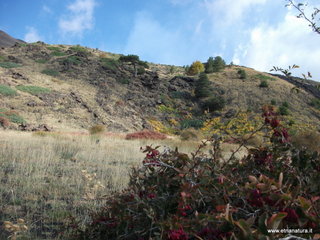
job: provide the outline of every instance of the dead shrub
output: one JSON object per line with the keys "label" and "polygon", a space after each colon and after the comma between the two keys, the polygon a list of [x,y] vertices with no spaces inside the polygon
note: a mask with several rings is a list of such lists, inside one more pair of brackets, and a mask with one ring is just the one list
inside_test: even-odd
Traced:
{"label": "dead shrub", "polygon": [[306,149],[313,152],[316,151],[320,153],[320,134],[319,132],[311,131],[305,131],[307,132],[298,133],[295,135],[291,137],[291,141],[294,146],[300,150],[305,148]]}
{"label": "dead shrub", "polygon": [[254,147],[259,147],[263,145],[263,137],[256,134],[252,136],[250,135],[252,134],[246,134],[242,136],[242,141],[245,141],[247,145]]}
{"label": "dead shrub", "polygon": [[0,116],[0,125],[4,128],[5,128],[9,127],[10,123],[8,119],[4,117]]}
{"label": "dead shrub", "polygon": [[199,140],[200,136],[200,134],[199,136],[200,132],[193,128],[190,128],[186,129],[182,131],[181,130],[180,136],[181,140],[185,141],[190,140]]}
{"label": "dead shrub", "polygon": [[91,135],[103,133],[105,130],[105,126],[103,125],[94,125],[96,126],[92,126],[89,130],[89,131]]}
{"label": "dead shrub", "polygon": [[132,133],[127,134],[125,138],[125,139],[129,140],[136,139],[144,139],[161,140],[166,139],[167,137],[165,134],[148,130],[143,130],[145,131],[140,131]]}

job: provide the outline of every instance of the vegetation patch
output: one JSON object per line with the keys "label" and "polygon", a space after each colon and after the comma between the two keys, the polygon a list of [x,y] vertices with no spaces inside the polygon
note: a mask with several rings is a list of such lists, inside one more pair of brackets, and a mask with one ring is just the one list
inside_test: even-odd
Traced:
{"label": "vegetation patch", "polygon": [[15,68],[20,67],[23,65],[12,62],[0,62],[0,67],[5,68]]}
{"label": "vegetation patch", "polygon": [[183,129],[193,128],[196,129],[202,128],[204,124],[204,121],[201,119],[185,119],[180,122],[180,128]]}
{"label": "vegetation patch", "polygon": [[140,131],[132,133],[127,134],[125,138],[125,139],[129,140],[138,139],[144,139],[161,140],[166,139],[167,137],[165,134],[148,130],[144,130],[146,131]]}
{"label": "vegetation patch", "polygon": [[103,67],[107,69],[112,71],[116,71],[118,69],[119,65],[119,61],[116,60],[111,58],[100,58],[100,62],[101,62]]}
{"label": "vegetation patch", "polygon": [[44,64],[48,62],[48,60],[44,59],[38,59],[34,61],[37,63]]}
{"label": "vegetation patch", "polygon": [[86,55],[90,53],[91,52],[87,51],[89,50],[79,45],[74,46],[70,47],[70,50],[74,51],[74,52],[86,54]]}
{"label": "vegetation patch", "polygon": [[130,84],[130,79],[128,78],[118,78],[117,81],[118,82],[121,84]]}
{"label": "vegetation patch", "polygon": [[260,83],[259,87],[262,88],[268,88],[269,86],[268,82],[266,80],[262,80]]}
{"label": "vegetation patch", "polygon": [[62,49],[60,47],[48,46],[47,49],[53,51],[61,51]]}
{"label": "vegetation patch", "polygon": [[315,108],[320,110],[320,99],[316,98],[314,99],[310,102],[310,106],[311,106]]}
{"label": "vegetation patch", "polygon": [[82,63],[82,61],[80,57],[76,56],[68,56],[67,58],[63,59],[63,62],[68,63],[66,64],[78,65]]}
{"label": "vegetation patch", "polygon": [[104,125],[94,125],[96,126],[92,126],[89,130],[90,134],[92,135],[96,134],[100,134],[104,132],[106,130]]}
{"label": "vegetation patch", "polygon": [[276,79],[270,76],[269,76],[262,74],[257,74],[253,76],[254,78],[262,81],[269,81],[267,80],[275,81]]}
{"label": "vegetation patch", "polygon": [[49,93],[51,90],[47,88],[36,86],[29,86],[22,85],[15,87],[20,91],[26,92],[31,94],[34,95]]}
{"label": "vegetation patch", "polygon": [[10,122],[19,124],[26,123],[26,122],[23,117],[21,117],[16,111],[8,110],[4,110],[3,108],[1,112],[0,110],[0,117],[8,119]]}
{"label": "vegetation patch", "polygon": [[17,92],[13,89],[10,87],[9,86],[0,84],[0,95],[7,96],[13,96],[17,95]]}
{"label": "vegetation patch", "polygon": [[175,99],[186,99],[190,100],[192,97],[190,93],[186,91],[177,91],[169,93],[170,97],[171,97]]}
{"label": "vegetation patch", "polygon": [[41,71],[41,73],[51,76],[55,77],[59,76],[60,73],[56,70],[52,69],[43,69],[45,70]]}

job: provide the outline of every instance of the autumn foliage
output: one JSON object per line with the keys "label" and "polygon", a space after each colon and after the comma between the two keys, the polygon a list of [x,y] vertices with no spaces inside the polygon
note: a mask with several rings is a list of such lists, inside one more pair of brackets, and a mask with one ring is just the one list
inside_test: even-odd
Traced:
{"label": "autumn foliage", "polygon": [[[271,106],[264,106],[263,111],[263,121],[259,127],[251,132],[266,130],[270,144],[263,147],[251,148],[248,155],[240,161],[235,161],[233,153],[228,161],[222,161],[219,157],[220,139],[215,137],[203,142],[191,156],[175,150],[166,149],[161,152],[158,147],[147,146],[143,151],[146,155],[141,167],[132,169],[129,186],[126,190],[106,199],[105,207],[98,212],[92,214],[91,222],[83,228],[74,223],[71,236],[77,239],[127,239],[131,240],[156,239],[181,240],[201,239],[205,240],[214,239],[275,239],[286,236],[286,233],[269,233],[270,229],[310,229],[314,231],[305,233],[303,237],[313,237],[316,232],[320,230],[320,167],[320,157],[318,153],[298,150],[291,145],[288,130],[283,126],[280,118]],[[204,148],[211,146],[210,154],[205,154]]]}

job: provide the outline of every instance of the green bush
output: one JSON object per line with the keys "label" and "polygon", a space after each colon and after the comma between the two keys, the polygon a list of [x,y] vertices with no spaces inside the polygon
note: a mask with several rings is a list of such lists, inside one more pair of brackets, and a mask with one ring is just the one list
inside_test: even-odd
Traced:
{"label": "green bush", "polygon": [[68,56],[67,58],[63,59],[63,62],[68,64],[77,65],[81,64],[82,62],[81,58],[77,56]]}
{"label": "green bush", "polygon": [[315,108],[320,110],[320,99],[314,98],[316,99],[314,99],[309,103],[310,105],[311,106]]}
{"label": "green bush", "polygon": [[44,59],[38,59],[34,61],[41,64],[44,64],[48,62],[48,60]]}
{"label": "green bush", "polygon": [[269,86],[267,81],[266,80],[262,80],[260,83],[259,87],[264,88],[268,88]]}
{"label": "green bush", "polygon": [[7,59],[5,56],[0,55],[0,62],[4,62],[8,60]]}
{"label": "green bush", "polygon": [[11,122],[19,124],[26,123],[26,122],[23,117],[20,116],[16,111],[12,111],[4,110],[5,111],[0,111],[0,117],[6,118]]}
{"label": "green bush", "polygon": [[45,93],[49,93],[51,90],[50,89],[36,86],[30,86],[20,85],[15,88],[21,91],[29,93],[33,95],[43,94]]}
{"label": "green bush", "polygon": [[56,70],[52,69],[43,69],[45,70],[41,71],[41,73],[51,76],[55,77],[59,76],[60,73]]}
{"label": "green bush", "polygon": [[289,109],[286,107],[282,105],[279,107],[279,113],[282,115],[289,115]]}
{"label": "green bush", "polygon": [[59,51],[54,51],[49,54],[52,56],[64,56],[67,54],[65,52]]}
{"label": "green bush", "polygon": [[100,62],[101,62],[103,67],[107,68],[107,69],[112,71],[116,71],[119,66],[119,62],[116,60],[109,58],[100,58]]}
{"label": "green bush", "polygon": [[172,92],[168,95],[171,95],[169,96],[175,99],[186,99],[190,100],[192,97],[190,93],[186,91],[174,91],[176,92]]}
{"label": "green bush", "polygon": [[126,78],[121,78],[117,79],[117,83],[118,82],[122,84],[130,84],[130,79]]}
{"label": "green bush", "polygon": [[61,51],[62,49],[60,47],[48,46],[47,49],[53,51]]}
{"label": "green bush", "polygon": [[212,91],[211,92],[210,86],[210,82],[208,78],[206,73],[201,73],[198,80],[195,85],[195,94],[196,98],[201,99],[199,98],[204,98],[209,97]]}
{"label": "green bush", "polygon": [[137,73],[139,75],[141,75],[145,73],[146,72],[144,67],[140,66],[139,68],[138,66]]}
{"label": "green bush", "polygon": [[272,99],[271,101],[271,105],[275,106],[277,104],[276,100]]}
{"label": "green bush", "polygon": [[240,79],[246,79],[247,78],[246,71],[242,69],[239,69],[237,73],[238,73]]}
{"label": "green bush", "polygon": [[11,62],[0,62],[0,67],[5,68],[15,68],[20,67],[23,65]]}
{"label": "green bush", "polygon": [[270,76],[268,76],[261,74],[256,74],[258,75],[254,75],[254,79],[255,78],[262,81],[265,80],[265,81],[272,80],[274,81],[276,79]]}
{"label": "green bush", "polygon": [[88,55],[90,52],[85,48],[79,45],[74,46],[70,47],[70,50],[75,52],[78,53],[82,53]]}
{"label": "green bush", "polygon": [[185,119],[180,122],[180,128],[183,129],[193,128],[196,129],[202,128],[204,124],[204,121],[200,119]]}
{"label": "green bush", "polygon": [[205,100],[202,104],[202,109],[205,110],[209,110],[210,112],[222,110],[225,106],[226,102],[224,98],[220,96],[214,96]]}
{"label": "green bush", "polygon": [[8,86],[0,84],[0,95],[7,96],[13,96],[17,95],[17,92],[15,90]]}

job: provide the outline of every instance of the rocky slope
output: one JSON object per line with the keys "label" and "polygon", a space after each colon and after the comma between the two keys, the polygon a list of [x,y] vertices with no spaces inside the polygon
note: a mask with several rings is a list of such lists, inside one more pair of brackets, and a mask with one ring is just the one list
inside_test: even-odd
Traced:
{"label": "rocky slope", "polygon": [[[87,129],[91,126],[98,124],[104,124],[109,131],[123,132],[140,130],[146,128],[152,128],[149,120],[156,120],[166,125],[174,124],[179,127],[179,122],[189,118],[202,118],[199,102],[194,98],[194,90],[197,77],[186,76],[182,67],[169,66],[146,63],[135,67],[133,63],[120,61],[118,55],[78,46],[56,45],[48,45],[41,42],[31,44],[20,43],[0,50],[0,110],[13,111],[23,117],[29,126],[37,126],[44,124],[50,129],[58,131],[77,131]],[[221,95],[227,102],[226,107],[220,112],[209,113],[213,116],[231,117],[240,111],[252,111],[258,113],[262,105],[267,104],[272,100],[279,105],[284,102],[289,103],[289,110],[292,116],[300,121],[318,124],[320,117],[319,111],[308,104],[316,97],[311,92],[301,87],[298,93],[293,92],[294,84],[278,77],[258,72],[252,69],[236,66],[230,66],[221,72],[208,75],[213,87],[212,95]],[[247,72],[247,79],[241,81],[237,72],[240,67]],[[265,88],[258,87],[262,79],[267,79],[269,87]],[[8,88],[14,91],[13,95],[7,93]],[[10,126],[18,129],[19,123]],[[25,89],[31,85],[34,89]],[[25,123],[24,129],[28,128]]]}

